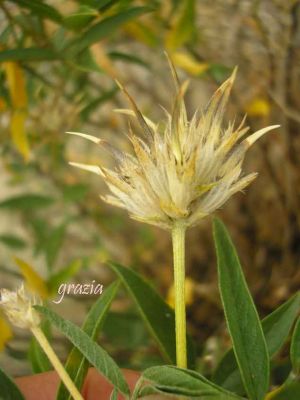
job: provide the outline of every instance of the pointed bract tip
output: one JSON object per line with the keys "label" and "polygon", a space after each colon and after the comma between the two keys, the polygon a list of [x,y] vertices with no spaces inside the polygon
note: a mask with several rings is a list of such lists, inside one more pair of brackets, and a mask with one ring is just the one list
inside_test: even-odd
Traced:
{"label": "pointed bract tip", "polygon": [[68,164],[74,167],[90,172],[94,173],[98,175],[103,176],[103,173],[100,167],[95,165],[91,165],[74,162],[68,162]]}
{"label": "pointed bract tip", "polygon": [[85,134],[78,132],[72,132],[70,131],[65,133],[77,136],[82,137],[85,139],[92,141],[94,143],[98,144],[102,141],[101,139],[96,137],[92,135]]}

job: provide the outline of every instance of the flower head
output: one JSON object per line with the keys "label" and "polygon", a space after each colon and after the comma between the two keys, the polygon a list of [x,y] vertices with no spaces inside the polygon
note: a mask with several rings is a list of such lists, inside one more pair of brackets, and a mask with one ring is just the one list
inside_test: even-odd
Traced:
{"label": "flower head", "polygon": [[32,306],[38,303],[36,299],[30,296],[25,290],[24,286],[22,284],[19,289],[15,291],[11,291],[6,289],[0,289],[0,304],[11,323],[17,327],[27,329],[38,326],[40,323],[40,319],[39,315]]}
{"label": "flower head", "polygon": [[166,112],[165,120],[156,124],[141,114],[134,101],[123,86],[118,84],[130,101],[133,110],[117,110],[136,118],[144,134],[143,138],[135,135],[129,125],[129,138],[134,150],[134,155],[119,152],[104,141],[96,137],[75,132],[68,132],[108,147],[117,160],[118,166],[116,170],[111,170],[101,166],[74,163],[70,164],[102,176],[112,194],[101,198],[108,203],[126,209],[132,218],[170,230],[178,223],[188,226],[194,226],[203,218],[222,206],[230,196],[246,187],[256,177],[256,173],[251,173],[242,177],[242,165],[246,152],[253,143],[268,131],[278,127],[278,125],[266,127],[244,138],[248,130],[244,125],[244,121],[236,128],[233,122],[224,127],[223,119],[226,105],[236,74],[236,69],[214,94],[207,106],[201,113],[195,112],[192,118],[188,120],[184,99],[187,83],[180,84],[175,69],[170,61],[171,68],[176,88],[176,95],[171,113]]}

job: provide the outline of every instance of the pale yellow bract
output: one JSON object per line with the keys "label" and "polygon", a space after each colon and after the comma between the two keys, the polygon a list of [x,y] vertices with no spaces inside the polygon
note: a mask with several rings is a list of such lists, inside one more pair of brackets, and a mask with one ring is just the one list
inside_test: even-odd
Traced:
{"label": "pale yellow bract", "polygon": [[118,168],[114,171],[101,166],[81,164],[71,161],[71,165],[102,175],[112,194],[101,198],[108,203],[126,209],[132,218],[170,230],[177,224],[187,227],[195,225],[204,217],[210,214],[223,205],[230,196],[246,187],[256,176],[256,172],[242,176],[242,164],[246,152],[253,143],[268,131],[278,127],[278,125],[268,126],[244,138],[248,130],[243,121],[237,128],[232,121],[225,129],[223,122],[225,108],[236,74],[236,68],[229,79],[223,83],[215,93],[206,108],[200,113],[196,112],[190,120],[188,120],[184,99],[187,83],[180,84],[175,70],[170,62],[176,88],[176,94],[171,114],[167,112],[165,120],[156,124],[141,114],[132,98],[121,84],[118,85],[128,97],[133,109],[119,111],[136,117],[144,134],[144,139],[134,134],[129,128],[129,137],[134,150],[134,155],[119,152],[104,141],[96,137],[76,132],[68,132],[108,147],[117,160]]}
{"label": "pale yellow bract", "polygon": [[0,289],[0,305],[7,316],[9,320],[14,326],[25,329],[30,329],[36,327],[40,324],[40,317],[33,307],[33,305],[41,303],[37,299],[33,297],[25,290],[24,285],[21,285],[18,290],[12,291],[5,289]]}

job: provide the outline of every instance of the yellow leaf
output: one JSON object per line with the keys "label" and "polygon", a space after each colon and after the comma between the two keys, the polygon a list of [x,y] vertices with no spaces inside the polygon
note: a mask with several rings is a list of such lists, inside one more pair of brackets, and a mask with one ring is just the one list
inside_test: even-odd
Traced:
{"label": "yellow leaf", "polygon": [[19,110],[15,110],[12,114],[11,119],[10,126],[12,138],[14,144],[17,149],[22,155],[25,161],[28,161],[30,153],[29,143],[28,140],[25,129],[26,113],[25,111]]}
{"label": "yellow leaf", "polygon": [[137,40],[151,47],[155,47],[158,43],[158,38],[155,34],[151,28],[144,23],[143,24],[139,22],[135,21],[127,23],[124,27],[124,30],[133,37]]}
{"label": "yellow leaf", "polygon": [[0,353],[4,348],[5,344],[12,338],[13,334],[10,326],[2,316],[0,312]]}
{"label": "yellow leaf", "polygon": [[271,108],[270,103],[266,99],[257,97],[259,98],[255,98],[252,102],[250,102],[246,108],[246,111],[249,116],[260,117],[265,117],[269,115],[270,113]]}
{"label": "yellow leaf", "polygon": [[196,31],[195,20],[195,0],[185,0],[180,3],[180,7],[178,11],[175,16],[174,21],[171,21],[171,30],[167,33],[165,43],[166,48],[170,50],[175,50],[183,45],[192,39]]}
{"label": "yellow leaf", "polygon": [[175,65],[181,68],[190,74],[196,76],[200,75],[205,72],[209,68],[209,64],[207,63],[197,61],[194,57],[186,53],[182,52],[176,52],[172,54],[172,59]]}
{"label": "yellow leaf", "polygon": [[27,107],[27,97],[25,81],[23,71],[19,64],[15,62],[4,62],[4,67],[6,74],[8,87],[13,107],[19,109],[19,108],[23,109]]}
{"label": "yellow leaf", "polygon": [[[185,301],[186,305],[190,305],[193,303],[194,295],[195,283],[191,278],[187,277],[186,276],[185,285]],[[168,290],[166,302],[173,308],[174,308],[175,297],[174,284]]]}
{"label": "yellow leaf", "polygon": [[21,153],[25,161],[27,161],[29,157],[29,145],[28,140],[25,129],[26,111],[28,101],[27,96],[25,80],[24,76],[23,71],[19,64],[15,62],[4,62],[3,64],[6,75],[7,83],[8,88],[11,100],[13,110],[10,124],[10,128],[13,142],[18,151]]}
{"label": "yellow leaf", "polygon": [[15,257],[14,259],[20,270],[26,282],[28,287],[32,292],[37,294],[43,299],[47,298],[49,296],[49,292],[46,283],[39,274],[35,271],[33,267],[23,260],[19,258]]}

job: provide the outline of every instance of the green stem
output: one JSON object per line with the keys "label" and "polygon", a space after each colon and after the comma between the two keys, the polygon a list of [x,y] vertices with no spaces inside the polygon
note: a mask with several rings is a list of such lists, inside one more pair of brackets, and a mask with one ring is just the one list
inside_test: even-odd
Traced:
{"label": "green stem", "polygon": [[185,232],[186,228],[180,224],[174,226],[172,231],[173,253],[174,272],[175,304],[175,319],[176,341],[176,358],[177,366],[183,368],[187,368],[186,336],[186,322],[185,299]]}

